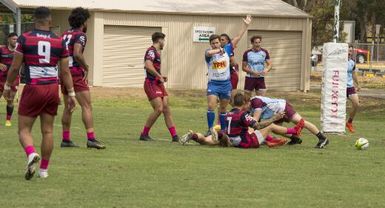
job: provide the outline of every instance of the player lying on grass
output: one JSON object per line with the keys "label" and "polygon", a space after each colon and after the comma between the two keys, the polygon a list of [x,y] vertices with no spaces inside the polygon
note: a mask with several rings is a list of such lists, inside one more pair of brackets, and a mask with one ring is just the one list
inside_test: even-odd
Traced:
{"label": "player lying on grass", "polygon": [[[315,147],[321,149],[325,147],[329,142],[327,138],[323,135],[315,125],[308,121],[303,119],[285,99],[276,99],[265,97],[259,96],[255,96],[250,99],[250,104],[251,110],[253,114],[254,119],[258,121],[271,120],[275,115],[280,113],[284,113],[284,117],[281,119],[273,122],[280,125],[284,122],[291,122],[296,124],[304,122],[304,128],[305,128],[318,137],[319,140]],[[290,136],[291,140],[288,144],[301,144],[302,140],[295,135]]]}
{"label": "player lying on grass", "polygon": [[[183,144],[191,140],[193,140],[203,145],[218,145],[226,147],[233,146],[243,148],[258,148],[261,144],[265,143],[270,147],[277,147],[286,144],[287,140],[285,139],[275,139],[269,134],[273,133],[281,135],[291,134],[298,135],[301,133],[304,123],[300,122],[293,128],[287,128],[273,124],[273,122],[280,120],[284,117],[284,113],[280,113],[276,114],[270,119],[259,122],[252,117],[245,109],[249,109],[249,102],[247,101],[242,93],[237,93],[234,97],[234,108],[227,114],[226,119],[228,123],[225,133],[221,131],[217,134],[213,129],[211,135],[206,137],[202,134],[190,131],[180,139]],[[251,127],[252,131],[249,131]]]}

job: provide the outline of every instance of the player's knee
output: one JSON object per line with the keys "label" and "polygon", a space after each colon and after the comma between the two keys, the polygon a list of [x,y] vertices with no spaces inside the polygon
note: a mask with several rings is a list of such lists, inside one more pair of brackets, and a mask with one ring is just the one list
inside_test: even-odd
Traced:
{"label": "player's knee", "polygon": [[163,113],[166,114],[170,114],[170,109],[168,105],[164,105],[166,106],[163,106]]}
{"label": "player's knee", "polygon": [[214,111],[216,108],[217,104],[215,103],[213,103],[209,102],[208,105],[208,110]]}
{"label": "player's knee", "polygon": [[164,112],[164,109],[162,105],[155,107],[154,110],[156,113],[161,114]]}

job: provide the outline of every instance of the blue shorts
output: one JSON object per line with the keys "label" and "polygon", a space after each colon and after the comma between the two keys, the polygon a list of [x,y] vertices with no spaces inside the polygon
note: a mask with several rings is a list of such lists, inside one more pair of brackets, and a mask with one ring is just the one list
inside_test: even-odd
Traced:
{"label": "blue shorts", "polygon": [[207,96],[211,95],[215,95],[216,96],[221,100],[226,99],[230,99],[231,97],[232,86],[230,80],[226,81],[209,81],[208,83],[207,92]]}

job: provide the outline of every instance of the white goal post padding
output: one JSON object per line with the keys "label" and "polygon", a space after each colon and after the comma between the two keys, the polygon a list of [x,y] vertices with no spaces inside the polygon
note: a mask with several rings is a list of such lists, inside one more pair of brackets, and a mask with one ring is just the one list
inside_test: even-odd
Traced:
{"label": "white goal post padding", "polygon": [[346,107],[346,103],[347,95],[346,94],[347,82],[348,54],[348,44],[344,43],[325,43],[323,47],[323,58],[324,68],[322,81],[321,94],[321,121],[322,131],[325,133],[345,133]]}

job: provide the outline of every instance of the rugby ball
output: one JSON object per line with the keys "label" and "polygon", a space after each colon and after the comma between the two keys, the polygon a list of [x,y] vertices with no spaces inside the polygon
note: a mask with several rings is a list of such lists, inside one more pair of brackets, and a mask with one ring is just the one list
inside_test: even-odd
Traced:
{"label": "rugby ball", "polygon": [[356,140],[355,145],[356,149],[360,150],[364,150],[368,148],[369,146],[369,141],[367,139],[363,138],[360,138]]}

